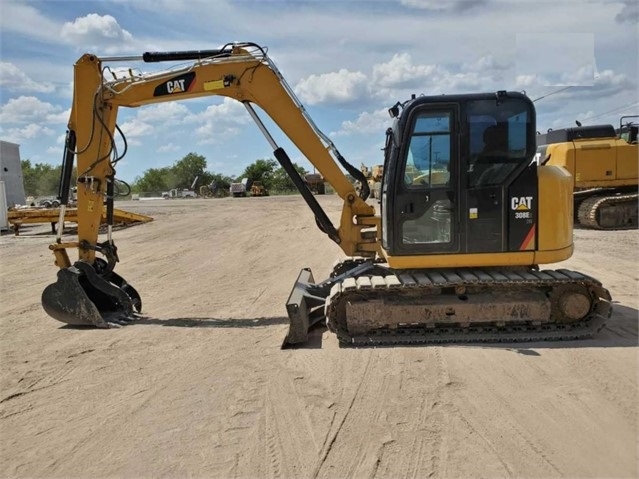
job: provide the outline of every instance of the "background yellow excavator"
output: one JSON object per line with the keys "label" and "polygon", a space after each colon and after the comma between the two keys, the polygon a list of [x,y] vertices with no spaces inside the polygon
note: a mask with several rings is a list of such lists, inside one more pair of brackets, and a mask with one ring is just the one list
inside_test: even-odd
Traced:
{"label": "background yellow excavator", "polygon": [[[501,91],[491,93],[413,97],[388,109],[394,124],[386,133],[380,214],[366,200],[369,194],[366,178],[343,158],[332,142],[316,126],[265,51],[254,43],[233,43],[216,50],[148,53],[138,58],[82,56],[75,65],[73,105],[69,122],[59,195],[65,204],[74,161],[77,157],[78,241],[63,243],[60,234],[51,246],[59,270],[57,281],[43,290],[42,303],[47,314],[67,324],[106,327],[134,322],[142,307],[139,293],[113,270],[119,258],[110,227],[103,242],[98,239],[102,208],[112,217],[115,168],[125,152],[116,152],[117,109],[212,95],[230,97],[242,103],[270,144],[274,154],[308,204],[319,227],[349,258],[335,266],[329,278],[316,284],[310,269],[302,269],[285,306],[291,323],[284,344],[305,343],[311,326],[324,321],[342,344],[365,345],[459,341],[525,341],[590,337],[602,327],[611,310],[609,294],[595,278],[567,269],[540,271],[537,265],[559,262],[572,256],[572,179],[563,167],[535,165],[535,111],[531,100],[521,93]],[[338,226],[333,224],[283,149],[278,146],[253,107],[258,105],[299,149],[344,202]],[[108,63],[123,60],[190,62],[186,67],[150,74],[107,79]],[[361,182],[360,195],[341,168]],[[72,263],[67,250],[78,250],[78,260]]]}
{"label": "background yellow excavator", "polygon": [[620,119],[620,125],[617,131],[611,124],[581,126],[580,122],[576,127],[553,130],[537,136],[538,158],[544,164],[561,166],[567,169],[573,178],[574,198],[574,217],[576,222],[583,226],[598,229],[610,229],[637,228],[639,223],[638,193],[639,183],[639,147],[637,139],[639,124],[631,119],[638,116],[625,116]]}

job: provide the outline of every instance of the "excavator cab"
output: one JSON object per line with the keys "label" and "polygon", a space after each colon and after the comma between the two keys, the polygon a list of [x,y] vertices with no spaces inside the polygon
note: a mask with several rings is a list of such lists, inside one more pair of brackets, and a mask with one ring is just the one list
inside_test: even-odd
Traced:
{"label": "excavator cab", "polygon": [[[400,117],[396,118],[391,133],[390,148],[386,149],[385,173],[382,192],[382,245],[389,255],[405,256],[447,254],[497,253],[520,250],[531,230],[537,222],[537,171],[531,160],[535,153],[534,108],[530,99],[521,94],[498,92],[497,94],[420,97],[406,104]],[[517,209],[510,208],[510,202],[517,201]]]}
{"label": "excavator cab", "polygon": [[330,279],[314,285],[310,271],[303,270],[287,306],[291,323],[290,342],[305,340],[306,327],[322,319],[337,334],[341,344],[363,346],[452,342],[517,341],[584,338],[599,330],[610,313],[609,293],[595,280],[572,270],[540,272],[537,264],[560,262],[572,254],[572,229],[567,212],[572,209],[571,180],[565,170],[541,167],[535,163],[535,112],[533,102],[522,93],[500,91],[496,93],[415,97],[390,109],[395,122],[387,132],[381,198],[380,259],[349,259],[335,268]]}

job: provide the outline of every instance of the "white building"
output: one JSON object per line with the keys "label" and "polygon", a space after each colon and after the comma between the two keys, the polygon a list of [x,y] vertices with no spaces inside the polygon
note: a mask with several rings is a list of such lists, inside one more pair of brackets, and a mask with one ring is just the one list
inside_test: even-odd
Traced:
{"label": "white building", "polygon": [[25,204],[25,194],[19,149],[19,145],[17,144],[4,141],[0,141],[0,181],[4,182],[4,187],[6,194],[6,204],[9,208],[15,205],[21,205]]}

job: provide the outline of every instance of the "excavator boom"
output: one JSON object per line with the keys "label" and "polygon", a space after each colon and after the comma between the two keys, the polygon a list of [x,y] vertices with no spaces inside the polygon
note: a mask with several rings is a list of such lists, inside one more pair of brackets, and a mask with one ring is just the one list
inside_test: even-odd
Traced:
{"label": "excavator boom", "polygon": [[[119,259],[109,226],[107,241],[98,242],[100,219],[106,207],[108,220],[113,209],[113,185],[115,181],[115,167],[125,152],[119,155],[115,144],[116,121],[119,108],[208,96],[229,97],[242,103],[273,149],[273,153],[309,205],[321,230],[349,256],[375,257],[377,253],[376,234],[378,223],[373,207],[366,203],[367,189],[360,197],[339,166],[359,178],[359,171],[346,162],[331,140],[318,129],[263,48],[251,43],[228,44],[217,50],[174,52],[148,52],[139,57],[100,57],[86,53],[75,63],[74,80],[74,98],[69,121],[61,184],[69,184],[75,156],[77,163],[78,243],[62,243],[60,235],[51,247],[59,267],[58,281],[47,287],[42,296],[43,308],[51,316],[67,324],[107,327],[114,324],[126,324],[135,319],[135,311],[141,311],[140,294],[112,270]],[[318,171],[345,202],[339,226],[333,225],[304,180],[300,177],[287,154],[276,142],[258,115],[255,105],[265,111],[307,158],[311,160]],[[188,66],[145,75],[132,75],[107,80],[108,62],[143,61],[148,63],[192,61]],[[78,248],[78,260],[72,264],[66,251],[70,248]]]}

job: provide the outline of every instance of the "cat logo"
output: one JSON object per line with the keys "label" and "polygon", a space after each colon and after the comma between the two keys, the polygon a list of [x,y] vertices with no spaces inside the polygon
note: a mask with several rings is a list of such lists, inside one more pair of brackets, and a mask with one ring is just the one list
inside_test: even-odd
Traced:
{"label": "cat logo", "polygon": [[172,81],[168,81],[166,85],[167,87],[167,92],[171,94],[174,93],[184,92],[185,90],[185,85],[184,87],[185,80],[183,79],[179,79]]}
{"label": "cat logo", "polygon": [[155,88],[154,93],[154,97],[161,96],[179,94],[188,92],[194,84],[195,72],[190,72],[185,74],[175,77],[162,83]]}
{"label": "cat logo", "polygon": [[526,197],[515,197],[511,198],[511,209],[519,211],[529,211],[532,207],[532,202],[533,196],[528,196]]}

